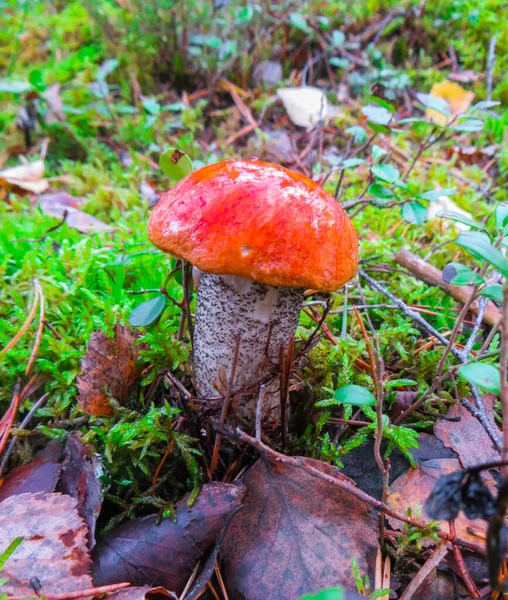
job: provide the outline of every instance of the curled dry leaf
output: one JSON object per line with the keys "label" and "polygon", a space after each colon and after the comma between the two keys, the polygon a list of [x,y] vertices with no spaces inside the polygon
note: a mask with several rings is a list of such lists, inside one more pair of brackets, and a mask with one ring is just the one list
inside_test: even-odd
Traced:
{"label": "curled dry leaf", "polygon": [[43,160],[38,160],[31,163],[20,165],[0,171],[0,186],[9,191],[28,191],[36,194],[40,194],[46,190],[49,186],[48,182],[44,177],[45,166]]}
{"label": "curled dry leaf", "polygon": [[312,128],[316,126],[320,120],[324,120],[328,114],[328,105],[325,93],[318,88],[306,86],[304,87],[295,87],[279,88],[276,93],[281,100],[286,110],[291,121],[298,126],[308,128]]}
{"label": "curled dry leaf", "polygon": [[[416,469],[410,469],[395,481],[391,487],[391,492],[388,498],[388,504],[394,509],[403,513],[411,509],[413,517],[421,518],[426,521],[430,521],[430,517],[426,513],[424,507],[426,501],[440,477],[460,470],[462,466],[458,459],[433,459],[419,465]],[[456,534],[460,539],[479,545],[482,536],[486,539],[487,523],[479,519],[470,520],[461,511],[455,521]],[[486,474],[485,481],[491,492],[495,493],[495,483],[491,476]],[[402,524],[394,519],[389,518],[390,522],[393,528],[398,530],[402,529]],[[440,525],[443,531],[449,531],[447,521],[442,521]]]}
{"label": "curled dry leaf", "polygon": [[63,447],[61,443],[55,440],[51,440],[45,449],[38,453],[33,460],[23,465],[13,468],[4,481],[0,488],[0,502],[12,496],[28,493],[45,492],[54,492],[61,472],[61,463],[63,456]]}
{"label": "curled dry leaf", "polygon": [[134,345],[140,335],[126,327],[116,323],[114,330],[114,338],[110,339],[101,330],[92,334],[86,353],[81,362],[81,374],[77,377],[78,403],[82,409],[96,416],[108,416],[114,413],[108,398],[114,398],[120,405],[125,405],[129,398],[136,390],[136,386],[141,376],[142,368],[138,363],[141,346]]}
{"label": "curled dry leaf", "polygon": [[113,232],[115,228],[106,224],[97,218],[82,211],[76,208],[84,203],[85,199],[80,197],[74,197],[65,192],[61,192],[42,195],[39,199],[41,209],[46,215],[61,219],[65,219],[66,224],[70,227],[74,228],[83,233],[99,232]]}
{"label": "curled dry leaf", "polygon": [[461,87],[458,83],[447,81],[443,81],[432,86],[430,94],[443,99],[449,104],[450,110],[450,114],[448,117],[432,108],[426,108],[426,116],[435,122],[444,126],[459,114],[467,111],[471,105],[475,95],[473,92],[468,92]]}
{"label": "curled dry leaf", "polygon": [[2,592],[12,595],[30,597],[34,595],[30,580],[37,578],[42,586],[42,594],[56,594],[91,588],[90,561],[86,545],[87,527],[76,511],[76,500],[69,496],[56,493],[28,493],[6,499],[0,505],[0,551],[4,550],[15,538],[24,537],[23,541],[9,559],[0,574],[0,579],[6,578],[7,582],[2,587]]}
{"label": "curled dry leaf", "polygon": [[[300,469],[279,463],[273,464],[260,459],[245,477],[246,494],[243,509],[233,517],[222,546],[223,572],[230,597],[245,600],[292,600],[327,587],[343,586],[349,589],[356,589],[351,564],[353,558],[357,560],[362,574],[371,573],[377,547],[378,523],[367,504]],[[312,459],[304,459],[306,463],[335,477],[345,479],[336,468]]]}
{"label": "curled dry leaf", "polygon": [[65,449],[65,459],[62,465],[62,471],[58,487],[58,491],[69,495],[77,500],[77,509],[80,516],[88,526],[88,546],[91,551],[95,545],[95,532],[96,522],[99,515],[103,499],[101,486],[98,477],[101,467],[98,457],[92,453],[90,446],[82,444],[80,434],[75,433],[68,438]]}
{"label": "curled dry leaf", "polygon": [[218,536],[229,520],[233,512],[240,506],[244,490],[241,486],[218,483],[210,483],[204,485],[194,505],[189,508],[187,497],[177,503],[175,518],[164,519],[159,525],[156,515],[129,521],[124,523],[110,533],[106,538],[99,542],[94,552],[94,584],[99,585],[128,581],[135,585],[160,585],[180,595],[197,562],[212,549]]}
{"label": "curled dry leaf", "polygon": [[[447,414],[451,417],[458,417],[460,421],[439,420],[434,427],[434,432],[437,438],[441,440],[444,445],[456,452],[463,467],[473,467],[480,464],[499,460],[499,453],[480,422],[460,403],[456,403]],[[487,412],[487,416],[496,428],[493,413],[494,398],[491,394],[483,396],[483,401]]]}

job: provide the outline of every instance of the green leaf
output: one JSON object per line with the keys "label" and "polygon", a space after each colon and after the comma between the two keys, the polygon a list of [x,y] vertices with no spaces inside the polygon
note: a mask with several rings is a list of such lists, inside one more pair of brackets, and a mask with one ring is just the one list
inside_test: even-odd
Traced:
{"label": "green leaf", "polygon": [[365,142],[367,138],[367,135],[365,131],[362,127],[358,126],[354,126],[347,129],[346,128],[346,133],[352,135],[353,137],[353,141],[355,144],[359,144]]}
{"label": "green leaf", "polygon": [[248,22],[253,18],[254,14],[254,10],[252,6],[248,5],[239,10],[237,13],[237,18],[242,21],[244,22]]}
{"label": "green leaf", "polygon": [[390,199],[395,197],[395,195],[391,189],[386,186],[379,183],[372,183],[368,189],[368,193],[374,196],[374,197],[386,199]]}
{"label": "green leaf", "polygon": [[430,190],[418,195],[420,198],[435,202],[438,201],[440,196],[450,196],[456,194],[456,190],[444,188],[442,189]]}
{"label": "green leaf", "polygon": [[508,202],[504,202],[496,207],[495,212],[496,227],[499,231],[503,230],[506,226],[508,222]]}
{"label": "green leaf", "polygon": [[332,33],[332,44],[334,48],[340,47],[344,45],[346,39],[345,35],[342,31],[338,30],[334,30]]}
{"label": "green leaf", "polygon": [[352,404],[357,406],[372,405],[376,405],[376,398],[369,390],[357,385],[350,384],[342,387],[336,390],[334,395],[334,399],[337,403]]}
{"label": "green leaf", "polygon": [[343,169],[352,168],[360,165],[361,164],[365,164],[366,162],[365,160],[357,158],[352,158],[350,159],[346,159],[341,162],[339,166],[339,168]]}
{"label": "green leaf", "polygon": [[161,104],[157,101],[155,97],[143,97],[142,104],[145,110],[151,115],[155,116],[159,114],[161,110]]}
{"label": "green leaf", "polygon": [[493,284],[482,289],[479,293],[479,295],[483,296],[502,304],[504,299],[503,296],[503,288],[501,284]]}
{"label": "green leaf", "polygon": [[395,380],[390,380],[385,383],[385,388],[387,389],[391,389],[395,387],[400,387],[413,386],[417,385],[417,381],[410,379],[393,379]]}
{"label": "green leaf", "polygon": [[11,81],[11,82],[4,80],[0,80],[0,92],[4,92],[8,93],[19,94],[25,93],[31,89],[30,83],[21,81]]}
{"label": "green leaf", "polygon": [[448,102],[442,98],[428,94],[421,93],[417,93],[416,96],[418,100],[424,107],[433,109],[442,114],[446,116],[450,116],[450,108]]}
{"label": "green leaf", "polygon": [[383,133],[388,134],[392,132],[391,128],[383,124],[378,124],[371,121],[367,121],[367,124],[370,129],[376,133]]}
{"label": "green leaf", "polygon": [[309,596],[309,595],[302,597],[301,600],[345,600],[346,596],[344,590],[337,588],[332,589],[324,590],[314,595]]}
{"label": "green leaf", "polygon": [[16,537],[0,555],[0,571],[2,570],[9,559],[15,551],[20,545],[24,539],[23,537]]}
{"label": "green leaf", "polygon": [[219,37],[212,35],[208,35],[196,34],[189,37],[189,43],[193,45],[200,46],[204,46],[217,49],[222,45],[222,41]]}
{"label": "green leaf", "polygon": [[470,119],[472,120],[467,120],[450,126],[451,130],[459,132],[477,132],[482,130],[484,126],[483,121],[479,120],[474,120]]}
{"label": "green leaf", "polygon": [[115,58],[111,59],[107,59],[99,68],[97,75],[97,81],[105,81],[108,75],[109,75],[117,68],[119,64],[119,60]]}
{"label": "green leaf", "polygon": [[508,261],[497,248],[492,245],[489,237],[486,233],[475,231],[477,232],[462,232],[456,242],[460,246],[475,258],[493,265],[503,276],[508,277]]}
{"label": "green leaf", "polygon": [[192,162],[186,153],[184,153],[175,148],[169,148],[160,156],[159,163],[160,166],[165,175],[174,180],[179,181],[191,173],[194,169]]}
{"label": "green leaf", "polygon": [[440,218],[447,218],[453,221],[461,223],[475,229],[484,230],[484,226],[480,224],[468,217],[460,213],[453,211],[448,210],[439,211],[436,216]]}
{"label": "green leaf", "polygon": [[392,113],[387,109],[383,107],[375,105],[369,105],[362,108],[362,114],[367,117],[368,121],[380,125],[388,125],[392,117]]}
{"label": "green leaf", "polygon": [[461,379],[486,391],[499,396],[501,392],[501,378],[499,369],[494,365],[486,363],[471,363],[466,365],[465,365],[458,370],[458,374]]}
{"label": "green leaf", "polygon": [[427,208],[418,202],[411,201],[404,204],[401,209],[401,215],[405,221],[411,224],[420,224],[424,222],[427,218],[428,214]]}
{"label": "green leaf", "polygon": [[388,183],[393,183],[399,179],[399,174],[397,169],[389,165],[381,164],[383,165],[375,165],[371,167],[371,171],[374,176],[379,179]]}
{"label": "green leaf", "polygon": [[129,322],[133,327],[147,326],[154,322],[162,313],[166,305],[167,298],[161,295],[140,304],[133,310],[129,316]]}
{"label": "green leaf", "polygon": [[373,161],[378,162],[380,158],[386,155],[387,151],[383,148],[375,144],[372,147],[372,152],[371,150]]}
{"label": "green leaf", "polygon": [[483,278],[468,267],[459,263],[451,262],[445,266],[442,276],[444,281],[449,284],[460,285],[478,285],[486,282]]}
{"label": "green leaf", "polygon": [[329,64],[334,67],[342,69],[347,69],[350,65],[350,61],[344,58],[336,57],[331,57],[329,60]]}
{"label": "green leaf", "polygon": [[481,101],[476,104],[472,106],[471,110],[474,111],[478,111],[480,112],[485,111],[496,106],[499,106],[501,103],[497,101],[491,101],[483,100],[485,101]]}
{"label": "green leaf", "polygon": [[301,13],[295,12],[290,14],[289,19],[290,24],[294,27],[306,33],[310,32],[309,31],[307,21]]}

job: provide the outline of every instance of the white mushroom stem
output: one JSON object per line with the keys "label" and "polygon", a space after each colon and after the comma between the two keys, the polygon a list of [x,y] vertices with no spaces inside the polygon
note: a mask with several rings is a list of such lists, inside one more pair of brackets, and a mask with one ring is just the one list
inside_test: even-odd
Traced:
{"label": "white mushroom stem", "polygon": [[225,395],[231,376],[236,348],[239,343],[238,357],[232,392],[237,392],[253,388],[251,392],[256,393],[256,386],[268,375],[279,360],[281,346],[287,351],[288,344],[295,333],[303,300],[303,289],[296,288],[268,286],[242,277],[203,273],[200,278],[197,299],[193,354],[196,383],[200,397],[215,397]]}

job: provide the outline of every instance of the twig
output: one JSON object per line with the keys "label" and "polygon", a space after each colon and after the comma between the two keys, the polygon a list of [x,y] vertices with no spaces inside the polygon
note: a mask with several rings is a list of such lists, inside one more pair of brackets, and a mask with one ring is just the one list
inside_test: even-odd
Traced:
{"label": "twig", "polygon": [[497,40],[496,36],[493,36],[490,40],[488,49],[487,68],[486,95],[486,101],[492,101],[493,81],[493,73],[495,62],[496,56],[495,52]]}
{"label": "twig", "polygon": [[[33,417],[36,411],[42,406],[49,396],[49,393],[46,393],[35,403],[31,409],[27,414],[17,429],[19,431],[24,430],[27,426]],[[18,436],[13,436],[11,441],[2,459],[0,466],[0,478],[2,475],[3,471],[12,452],[18,440]]]}
{"label": "twig", "polygon": [[33,367],[40,344],[42,337],[43,330],[44,326],[45,308],[45,300],[43,291],[40,285],[37,280],[34,281],[35,285],[38,292],[39,300],[39,321],[37,329],[36,336],[33,348],[27,365],[25,371],[25,375],[29,375]]}
{"label": "twig", "polygon": [[[235,432],[225,430],[221,430],[222,435],[247,443],[261,453],[263,457],[277,464],[288,465],[302,470],[313,476],[326,482],[342,491],[350,494],[377,510],[402,522],[407,523],[422,530],[428,528],[428,523],[410,517],[393,509],[383,502],[372,497],[355,486],[345,479],[339,479],[325,473],[305,462],[305,458],[299,457],[287,456],[276,451],[237,428]],[[441,530],[437,530],[436,534],[441,539],[458,545],[462,548],[484,555],[486,550],[479,545],[468,542]]]}
{"label": "twig", "polygon": [[[128,587],[132,584],[128,582],[124,582],[120,583],[112,584],[106,586],[94,587],[72,592],[67,592],[55,594],[48,594],[44,593],[44,597],[48,600],[73,600],[87,596],[91,597],[111,593]],[[7,595],[8,600],[40,600],[39,596],[29,596],[25,595],[21,596],[15,596]]]}
{"label": "twig", "polygon": [[[463,581],[467,588],[469,593],[472,598],[479,598],[480,596],[477,587],[472,578],[465,564],[461,549],[458,546],[454,545],[453,550],[454,557]],[[456,535],[454,520],[449,522],[450,532],[452,535]]]}
{"label": "twig", "polygon": [[27,317],[21,328],[11,341],[0,351],[0,355],[4,354],[14,347],[21,338],[26,331],[30,326],[35,316],[39,300],[38,289],[39,288],[35,287],[35,296],[33,304]]}
{"label": "twig", "polygon": [[[220,419],[220,427],[223,428],[224,426],[231,397],[238,363],[239,351],[242,337],[238,336],[236,343],[231,372],[227,388],[222,407]],[[220,446],[222,437],[219,433],[217,433],[215,439],[211,463],[210,464],[210,475],[213,476],[213,475],[218,463]]]}
{"label": "twig", "polygon": [[264,384],[260,386],[256,408],[255,431],[256,439],[261,439],[261,424],[262,410],[264,401],[266,394],[266,388]]}
{"label": "twig", "polygon": [[20,401],[19,385],[16,384],[10,406],[0,421],[0,454],[2,453],[6,445],[17,411]]}
{"label": "twig", "polygon": [[291,336],[286,350],[282,343],[280,349],[280,399],[281,421],[281,431],[282,447],[285,448],[287,443],[288,427],[289,382],[294,353],[294,337]]}
{"label": "twig", "polygon": [[[503,315],[501,327],[502,335],[500,359],[501,393],[501,398],[503,410],[503,446],[501,460],[506,462],[508,455],[508,367],[508,284],[505,282],[503,293]],[[503,470],[505,478],[508,474],[508,468],[504,466]]]}
{"label": "twig", "polygon": [[487,298],[481,297],[478,304],[478,312],[473,329],[465,346],[462,353],[464,360],[468,360],[470,354],[475,341],[479,332],[483,319],[487,304]]}
{"label": "twig", "polygon": [[[174,436],[173,436],[156,470],[152,480],[152,485],[156,485],[161,471],[167,459],[171,453],[174,447],[176,442]],[[179,431],[185,420],[185,417],[180,417],[178,422],[174,429],[175,433]]]}
{"label": "twig", "polygon": [[417,591],[431,572],[434,570],[445,557],[448,552],[448,550],[445,543],[436,548],[429,558],[418,572],[413,578],[400,598],[400,600],[411,600]]}

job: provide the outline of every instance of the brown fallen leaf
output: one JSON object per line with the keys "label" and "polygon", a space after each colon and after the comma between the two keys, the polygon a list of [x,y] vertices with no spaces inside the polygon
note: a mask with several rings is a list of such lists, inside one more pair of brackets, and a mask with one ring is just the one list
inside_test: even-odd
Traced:
{"label": "brown fallen leaf", "polygon": [[116,228],[106,224],[97,218],[82,211],[76,208],[84,203],[85,198],[78,197],[74,197],[65,192],[46,194],[39,197],[39,202],[41,209],[46,215],[60,219],[65,219],[66,224],[70,227],[74,228],[83,233],[87,233],[94,232],[98,233],[103,232],[112,232]]}
{"label": "brown fallen leaf", "polygon": [[52,492],[55,490],[61,470],[61,461],[63,457],[63,446],[58,441],[52,440],[45,449],[38,453],[35,458],[26,464],[13,468],[5,479],[0,487],[0,502],[1,502],[12,496],[28,493],[45,492]]}
{"label": "brown fallen leaf", "polygon": [[473,92],[468,92],[461,87],[458,83],[448,81],[444,81],[439,83],[435,83],[431,89],[430,94],[443,99],[449,104],[450,110],[450,114],[448,117],[432,108],[426,108],[426,117],[441,125],[445,125],[461,113],[467,112],[471,105],[475,95]]}
{"label": "brown fallen leaf", "polygon": [[[371,574],[377,548],[378,523],[367,504],[300,469],[282,464],[273,464],[260,459],[245,477],[246,494],[243,509],[233,517],[222,546],[223,574],[230,597],[246,600],[293,600],[328,587],[343,586],[347,589],[356,589],[351,564],[353,558],[357,560],[362,574]],[[336,468],[312,459],[303,459],[310,465],[338,478],[345,479]]]}
{"label": "brown fallen leaf", "polygon": [[46,100],[48,111],[45,118],[45,122],[48,124],[56,122],[62,122],[66,120],[65,114],[62,112],[63,104],[60,94],[61,84],[55,83],[49,87],[40,95]]}
{"label": "brown fallen leaf", "polygon": [[27,597],[35,595],[30,581],[37,577],[41,585],[43,594],[55,594],[91,588],[93,583],[90,574],[91,561],[86,546],[87,527],[77,513],[75,500],[69,496],[56,493],[28,493],[6,499],[0,505],[0,549],[4,550],[15,538],[24,537],[23,541],[8,560],[5,566],[0,572],[0,578],[7,578],[7,582],[2,585],[2,591],[10,595]]}
{"label": "brown fallen leaf", "polygon": [[101,330],[92,334],[86,353],[81,362],[81,373],[77,378],[77,387],[79,392],[78,403],[83,410],[97,416],[108,416],[113,414],[113,408],[109,401],[110,396],[120,404],[124,406],[136,390],[136,386],[141,376],[142,368],[138,364],[141,347],[135,345],[139,334],[124,326],[116,324],[114,328],[114,338],[110,339]]}
{"label": "brown fallen leaf", "polygon": [[[434,432],[436,436],[445,446],[454,450],[457,454],[463,467],[472,467],[480,464],[500,460],[499,453],[480,422],[460,403],[456,403],[449,411],[448,416],[453,417],[458,417],[460,421],[438,420],[434,427]],[[490,395],[484,395],[483,400],[488,417],[496,428],[493,414],[494,397]]]}
{"label": "brown fallen leaf", "polygon": [[49,186],[48,182],[44,177],[44,161],[39,159],[34,162],[20,165],[0,171],[0,186],[9,191],[28,191],[36,194],[40,194],[46,190]]}
{"label": "brown fallen leaf", "polygon": [[102,504],[102,488],[98,478],[98,474],[100,467],[99,459],[93,453],[90,447],[82,443],[80,434],[74,433],[68,438],[65,449],[65,457],[58,486],[58,491],[69,495],[77,500],[77,509],[80,516],[88,526],[88,547],[91,551],[95,545],[95,528]]}
{"label": "brown fallen leaf", "polygon": [[[423,507],[427,498],[433,490],[435,485],[441,476],[460,470],[462,466],[458,459],[433,459],[419,465],[416,469],[410,469],[392,484],[388,500],[389,506],[398,511],[405,513],[408,509],[412,510],[412,517],[420,518],[419,513],[421,509],[421,519],[428,522],[430,518]],[[464,540],[476,544],[482,544],[482,537],[486,538],[487,528],[487,523],[480,519],[470,520],[461,511],[455,520],[456,536]],[[490,474],[486,474],[485,481],[488,487],[495,493],[495,483]],[[402,523],[393,519],[389,519],[393,528],[398,530],[402,529]],[[448,532],[448,521],[441,521],[440,526],[443,531]],[[479,535],[475,535],[471,530],[475,530]]]}
{"label": "brown fallen leaf", "polygon": [[217,537],[228,522],[232,514],[240,506],[244,490],[242,486],[219,483],[205,484],[192,508],[188,506],[188,497],[176,504],[176,518],[164,519],[159,525],[157,515],[126,521],[97,544],[94,553],[93,577],[95,585],[104,585],[127,580],[134,585],[161,585],[177,594],[181,594],[197,562],[213,548]]}

